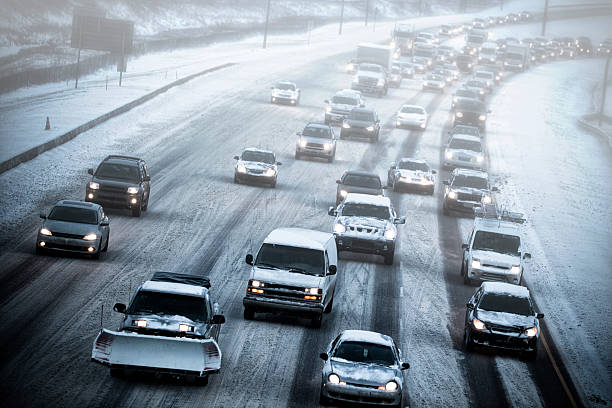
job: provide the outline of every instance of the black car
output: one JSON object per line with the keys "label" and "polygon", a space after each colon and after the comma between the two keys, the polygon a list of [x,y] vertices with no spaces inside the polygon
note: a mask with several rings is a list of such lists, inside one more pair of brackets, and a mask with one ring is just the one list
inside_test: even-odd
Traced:
{"label": "black car", "polygon": [[451,180],[442,182],[445,186],[443,206],[443,215],[450,215],[451,211],[462,213],[470,216],[474,216],[474,207],[480,207],[483,203],[488,204],[492,202],[492,192],[499,190],[495,187],[491,187],[489,183],[488,173],[482,171],[459,168],[455,168],[451,174]]}
{"label": "black car", "polygon": [[451,109],[454,110],[456,105],[459,100],[468,99],[475,99],[479,98],[479,95],[477,91],[465,88],[458,88],[453,95],[451,106]]}
{"label": "black car", "polygon": [[91,255],[95,259],[99,258],[100,253],[108,250],[110,232],[109,221],[100,205],[79,201],[63,200],[56,203],[48,214],[43,213],[39,214],[44,221],[38,232],[36,246],[36,253],[40,254],[48,250],[85,254]]}
{"label": "black car", "polygon": [[477,126],[482,132],[486,127],[487,114],[491,112],[484,103],[478,99],[468,98],[461,98],[455,103],[454,110],[454,125],[462,125]]}
{"label": "black car", "polygon": [[457,56],[456,61],[456,65],[458,69],[462,72],[466,72],[471,73],[473,70],[475,64],[474,61],[474,57],[470,55],[462,54]]}
{"label": "black car", "polygon": [[518,350],[524,352],[529,359],[536,359],[540,328],[538,319],[543,318],[543,314],[535,312],[529,291],[526,287],[502,282],[484,282],[472,297],[466,305],[466,311],[464,335],[464,345],[467,350],[471,350],[475,345],[479,345],[510,350]]}
{"label": "black car", "polygon": [[367,138],[373,143],[378,141],[380,130],[380,120],[377,114],[373,109],[363,108],[354,108],[344,120],[341,128],[340,139],[347,138],[351,136],[355,136]]}
{"label": "black car", "polygon": [[139,217],[142,211],[146,211],[148,207],[150,191],[150,178],[145,161],[135,157],[116,155],[110,155],[105,158],[96,170],[89,169],[88,173],[93,176],[91,180],[87,185],[85,201],[96,203],[108,208],[126,208],[131,210],[132,216]]}
{"label": "black car", "polygon": [[580,55],[584,55],[589,56],[593,54],[593,48],[591,40],[587,37],[578,37],[576,40],[577,49],[577,53]]}
{"label": "black car", "polygon": [[358,193],[382,196],[384,187],[378,175],[374,173],[357,170],[350,170],[344,172],[341,178],[337,182],[336,206],[340,204],[347,195],[349,193]]}

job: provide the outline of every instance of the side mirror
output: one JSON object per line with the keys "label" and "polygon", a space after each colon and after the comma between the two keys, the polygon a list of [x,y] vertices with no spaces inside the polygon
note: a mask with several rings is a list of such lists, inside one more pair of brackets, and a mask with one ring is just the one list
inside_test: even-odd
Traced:
{"label": "side mirror", "polygon": [[328,209],[328,215],[332,216],[336,216],[337,215],[337,211],[336,210],[333,206],[330,206]]}
{"label": "side mirror", "polygon": [[324,360],[327,361],[328,359],[328,354],[326,353],[320,353],[319,357]]}
{"label": "side mirror", "polygon": [[448,180],[444,180],[443,183],[443,184],[447,186],[450,185],[449,181]]}
{"label": "side mirror", "polygon": [[391,188],[389,186],[385,185],[383,185],[382,188],[382,190],[385,190]]}
{"label": "side mirror", "polygon": [[253,255],[251,254],[247,254],[245,260],[246,263],[250,265],[253,265]]}
{"label": "side mirror", "polygon": [[494,192],[498,192],[499,190],[499,188],[495,186],[490,189]]}
{"label": "side mirror", "polygon": [[437,171],[436,170],[432,170],[431,173],[433,174],[437,174]]}
{"label": "side mirror", "polygon": [[470,310],[474,309],[474,304],[470,303],[467,303],[466,305],[467,309],[471,309]]}
{"label": "side mirror", "polygon": [[469,247],[469,245],[467,244],[462,244],[461,247],[463,249],[468,249]]}
{"label": "side mirror", "polygon": [[401,216],[403,217],[395,218],[394,220],[394,224],[405,224],[406,222],[406,220],[405,216]]}
{"label": "side mirror", "polygon": [[235,161],[236,160],[239,160],[239,156],[234,156]]}
{"label": "side mirror", "polygon": [[329,104],[330,103],[328,99],[324,100],[324,103]]}
{"label": "side mirror", "polygon": [[100,225],[101,226],[109,226],[109,218],[107,217],[105,217],[101,220]]}
{"label": "side mirror", "polygon": [[224,324],[226,321],[224,315],[218,314],[213,316],[211,320],[211,324],[217,325]]}
{"label": "side mirror", "polygon": [[401,370],[409,369],[410,368],[410,364],[406,362],[402,362],[401,365]]}
{"label": "side mirror", "polygon": [[116,303],[113,308],[114,310],[115,311],[119,313],[125,313],[126,311],[126,305],[121,303]]}
{"label": "side mirror", "polygon": [[143,177],[143,181],[145,182],[149,182],[151,179],[149,175],[147,175]]}
{"label": "side mirror", "polygon": [[328,271],[330,276],[331,275],[335,275],[337,273],[337,269],[336,265],[330,265]]}
{"label": "side mirror", "polygon": [[544,314],[542,313],[537,313],[536,318],[537,318],[539,319],[544,318]]}
{"label": "side mirror", "polygon": [[91,168],[90,167],[87,171],[88,174],[92,175],[94,174],[94,170]]}
{"label": "side mirror", "polygon": [[282,165],[282,162],[276,162],[276,165]]}
{"label": "side mirror", "polygon": [[40,212],[39,216],[40,216],[41,219],[46,219],[47,217],[45,213],[44,212]]}
{"label": "side mirror", "polygon": [[336,180],[337,185],[338,184],[341,184],[342,183],[341,180]]}
{"label": "side mirror", "polygon": [[524,253],[523,255],[523,259],[531,259],[531,254],[529,253]]}

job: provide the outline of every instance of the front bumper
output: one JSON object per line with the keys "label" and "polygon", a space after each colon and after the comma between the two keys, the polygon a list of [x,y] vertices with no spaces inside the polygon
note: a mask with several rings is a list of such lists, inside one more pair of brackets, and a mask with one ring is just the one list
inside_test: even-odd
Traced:
{"label": "front bumper", "polygon": [[429,84],[423,84],[422,89],[425,90],[439,91],[440,92],[444,91],[444,86],[433,85]]}
{"label": "front bumper", "polygon": [[480,207],[481,205],[480,201],[472,201],[454,200],[447,198],[445,198],[444,204],[447,210],[469,214],[473,216],[475,207]]}
{"label": "front bumper", "polygon": [[289,96],[271,96],[271,102],[274,103],[284,103],[293,105],[295,104],[297,99],[295,97]]}
{"label": "front bumper", "polygon": [[88,241],[81,239],[57,237],[38,234],[37,241],[37,247],[44,250],[50,250],[64,252],[87,254],[94,254],[99,252],[101,237],[99,237],[93,241]]}
{"label": "front bumper", "polygon": [[139,194],[117,193],[112,193],[98,190],[94,190],[87,188],[86,193],[85,201],[95,203],[107,208],[127,208],[129,209],[140,206],[141,202],[141,197]]}
{"label": "front bumper", "polygon": [[327,150],[323,148],[312,147],[308,145],[305,147],[300,147],[299,144],[296,148],[296,153],[300,155],[310,156],[314,157],[331,158],[334,154],[334,148]]}
{"label": "front bumper", "polygon": [[399,127],[409,127],[414,128],[425,129],[427,124],[426,120],[415,119],[403,118],[398,117],[397,119],[396,117],[396,126]]}
{"label": "front bumper", "polygon": [[533,351],[537,349],[538,337],[528,338],[525,336],[516,332],[505,332],[497,330],[489,330],[488,329],[481,331],[471,330],[473,342],[478,345],[514,351]]}
{"label": "front bumper", "polygon": [[402,178],[397,178],[396,185],[398,189],[408,190],[429,191],[434,191],[434,183],[423,183],[420,181],[416,181],[410,178],[406,180]]}
{"label": "front bumper", "polygon": [[235,172],[235,178],[240,182],[262,183],[263,184],[273,184],[276,180],[276,176],[266,176],[263,173],[259,174],[252,173],[246,172],[248,173],[243,173]]}
{"label": "front bumper", "polygon": [[351,89],[360,91],[364,93],[371,94],[377,94],[383,92],[384,92],[384,86],[372,85],[366,84],[354,83],[351,85]]}
{"label": "front bumper", "polygon": [[486,266],[482,266],[478,269],[470,267],[467,273],[469,278],[473,280],[482,281],[489,281],[506,282],[512,284],[519,284],[521,279],[522,273],[516,274],[510,272],[510,269],[505,268],[501,268]]}
{"label": "front bumper", "polygon": [[383,239],[369,239],[358,237],[334,234],[338,250],[360,253],[382,255],[389,254],[394,252],[395,242]]}
{"label": "front bumper", "polygon": [[362,386],[354,384],[336,385],[326,382],[322,388],[322,392],[323,396],[334,400],[357,403],[374,404],[385,406],[395,406],[400,403],[402,394],[401,389],[391,392],[380,390],[372,386]]}
{"label": "front bumper", "polygon": [[454,168],[458,167],[463,168],[467,168],[485,171],[485,165],[484,161],[479,163],[475,161],[471,161],[456,159],[455,158],[449,159],[445,157],[443,164],[445,168]]}
{"label": "front bumper", "polygon": [[252,308],[257,311],[280,311],[303,315],[320,315],[323,313],[324,307],[322,303],[310,302],[300,302],[292,300],[288,300],[262,296],[247,295],[243,299],[243,306]]}

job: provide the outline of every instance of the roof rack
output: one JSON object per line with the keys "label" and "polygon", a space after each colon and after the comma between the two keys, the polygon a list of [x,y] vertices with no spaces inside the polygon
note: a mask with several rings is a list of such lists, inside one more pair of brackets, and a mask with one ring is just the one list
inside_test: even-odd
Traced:
{"label": "roof rack", "polygon": [[211,287],[210,281],[207,277],[195,275],[181,274],[177,273],[165,272],[155,272],[150,280],[152,281],[161,282],[179,283],[184,284],[203,287],[207,289]]}
{"label": "roof rack", "polygon": [[496,220],[500,221],[505,221],[522,224],[526,222],[523,214],[516,212],[511,212],[501,207],[494,203],[490,203],[488,204],[484,203],[479,207],[474,207],[474,213],[477,218]]}
{"label": "roof rack", "polygon": [[124,159],[140,161],[141,159],[137,157],[128,156],[120,155],[109,155],[103,160],[114,159]]}

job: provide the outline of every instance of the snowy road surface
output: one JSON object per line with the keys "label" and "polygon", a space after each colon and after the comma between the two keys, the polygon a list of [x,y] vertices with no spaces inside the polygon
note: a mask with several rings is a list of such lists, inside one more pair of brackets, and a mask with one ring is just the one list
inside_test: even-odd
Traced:
{"label": "snowy road surface", "polygon": [[[256,250],[267,233],[278,226],[297,226],[329,231],[332,220],[325,209],[334,204],[335,181],[346,168],[362,167],[384,176],[390,163],[403,155],[421,157],[438,170],[449,124],[450,94],[422,93],[420,78],[407,80],[384,99],[367,98],[368,104],[376,108],[385,125],[378,144],[340,140],[334,164],[294,159],[295,133],[308,121],[321,121],[323,101],[351,80],[339,69],[352,53],[316,52],[287,61],[282,53],[196,79],[0,176],[0,265],[0,391],[11,406],[117,406],[316,407],[322,366],[318,355],[339,331],[350,328],[376,330],[393,336],[412,367],[406,373],[406,397],[411,406],[570,406],[570,401],[555,367],[568,383],[569,395],[583,394],[593,406],[612,401],[610,377],[610,216],[609,212],[611,157],[603,144],[575,126],[581,99],[598,73],[596,60],[558,61],[509,78],[491,99],[491,122],[487,136],[491,174],[501,188],[500,197],[523,210],[529,216],[530,245],[534,256],[525,277],[545,318],[545,336],[559,347],[549,355],[542,346],[535,362],[527,362],[509,353],[485,352],[465,354],[461,346],[465,304],[475,288],[463,285],[460,275],[460,246],[472,221],[442,216],[440,182],[434,196],[389,193],[396,210],[409,221],[400,227],[395,265],[386,267],[378,257],[342,254],[333,313],[326,315],[321,329],[311,329],[304,320],[284,315],[262,315],[254,321],[242,320],[242,303],[249,271],[243,256]],[[133,290],[157,269],[207,275],[228,322],[221,328],[222,370],[204,387],[177,381],[157,381],[137,376],[123,379],[109,377],[108,370],[89,361],[92,341],[99,328],[101,306],[104,327],[117,328],[120,315],[111,311],[114,302],[126,302]],[[39,213],[61,198],[83,199],[88,167],[95,167],[107,154],[130,152],[145,158],[152,174],[152,194],[148,212],[140,220],[112,210],[109,252],[98,262],[78,257],[34,256],[34,245]],[[282,162],[277,189],[232,184],[233,158],[246,145],[273,148]],[[432,115],[426,132],[399,130],[391,126],[394,113],[405,102],[423,105]],[[299,108],[268,104],[269,85],[278,78],[291,78],[304,90]],[[449,175],[441,171],[439,182]]]}

